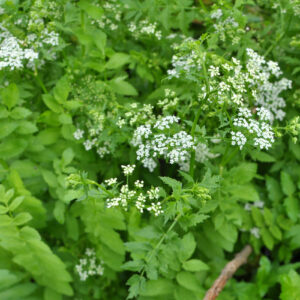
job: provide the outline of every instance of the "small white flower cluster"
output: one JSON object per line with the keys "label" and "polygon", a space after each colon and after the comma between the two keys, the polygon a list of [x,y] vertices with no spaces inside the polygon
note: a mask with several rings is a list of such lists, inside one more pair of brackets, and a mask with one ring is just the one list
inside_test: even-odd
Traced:
{"label": "small white flower cluster", "polygon": [[[96,150],[98,155],[102,158],[107,154],[111,153],[110,152],[109,147],[108,149],[109,144],[106,140],[102,146],[97,145],[97,138],[92,138],[94,139],[87,139],[82,142],[84,143],[82,143],[86,151],[89,151],[95,146],[97,150]],[[84,130],[77,128],[73,135],[76,140],[80,140],[84,138]],[[92,135],[91,133],[90,135]]]}
{"label": "small white flower cluster", "polygon": [[[107,208],[116,207],[122,207],[126,212],[130,206],[135,206],[141,214],[146,210],[152,213],[156,216],[160,215],[163,212],[161,204],[158,200],[160,198],[159,191],[159,187],[153,187],[145,193],[142,189],[144,186],[144,182],[141,180],[137,180],[134,184],[135,189],[131,190],[127,184],[121,186],[120,191],[116,197],[107,198],[106,202],[107,204]],[[133,166],[127,165],[129,166],[122,166],[123,172],[126,176],[132,174],[134,168],[134,164]],[[117,178],[112,178],[104,181],[107,186],[114,186],[117,182]],[[147,202],[151,202],[148,205]]]}
{"label": "small white flower cluster", "polygon": [[174,130],[173,124],[178,124],[179,118],[175,116],[166,116],[156,122],[153,127],[149,124],[140,126],[135,130],[132,141],[132,144],[138,148],[136,152],[138,161],[139,159],[145,168],[148,168],[152,172],[157,165],[155,159],[161,156],[172,164],[186,162],[190,151],[195,148],[194,142],[192,137],[184,131],[180,131],[173,134],[170,132]]}
{"label": "small white flower cluster", "polygon": [[218,9],[214,11],[211,13],[211,18],[214,19],[220,19],[222,17],[223,13],[221,9]]}
{"label": "small white flower cluster", "polygon": [[218,10],[212,13],[211,16],[214,20],[215,18],[215,22],[213,25],[214,28],[216,33],[219,34],[221,41],[225,41],[226,40],[226,36],[231,40],[233,44],[237,44],[239,42],[241,33],[245,32],[244,31],[243,29],[239,28],[238,22],[234,19],[235,18],[230,16],[222,20],[223,13],[219,8]]}
{"label": "small white flower cluster", "polygon": [[132,126],[139,124],[144,124],[148,122],[152,122],[155,118],[155,116],[153,112],[154,107],[150,104],[144,104],[143,106],[139,106],[141,105],[137,103],[133,103],[128,107],[130,107],[128,111],[124,113],[123,118],[119,117],[117,124],[118,127],[121,128],[128,123],[131,127]]}
{"label": "small white flower cluster", "polygon": [[167,111],[172,108],[175,108],[179,101],[179,99],[176,95],[175,91],[173,91],[169,89],[165,89],[165,97],[163,100],[159,100],[157,104],[159,108],[160,106],[164,112]]}
{"label": "small white flower cluster", "polygon": [[87,248],[85,252],[85,253],[84,257],[79,260],[79,264],[75,265],[75,269],[79,276],[81,281],[86,281],[89,277],[98,276],[102,276],[104,271],[103,263],[101,262],[97,262],[96,254],[94,249],[88,248]]}
{"label": "small white flower cluster", "polygon": [[74,138],[77,140],[79,140],[83,138],[84,134],[84,130],[81,130],[79,127],[73,134]]}
{"label": "small white flower cluster", "polygon": [[28,63],[33,63],[37,59],[39,55],[32,48],[28,48],[22,47],[22,41],[19,40],[14,36],[4,27],[0,26],[1,33],[0,34],[0,70],[5,68],[9,68],[10,70],[21,69],[24,67],[24,63],[25,59]]}
{"label": "small white flower cluster", "polygon": [[[182,76],[189,76],[193,74],[197,74],[202,68],[201,64],[204,58],[200,54],[193,50],[192,51],[186,54],[180,55],[173,55],[172,60],[172,65],[173,69],[167,71],[168,73],[168,77],[169,79],[174,78],[179,78]],[[191,41],[188,39],[182,44],[184,45],[189,43]]]}
{"label": "small white flower cluster", "polygon": [[48,28],[46,28],[42,31],[41,35],[42,41],[40,43],[40,47],[44,46],[42,45],[44,44],[52,46],[58,46],[59,44],[59,34],[53,31],[49,31]]}
{"label": "small white flower cluster", "polygon": [[250,233],[256,238],[259,239],[260,237],[260,232],[259,228],[255,227],[254,227],[250,229]]}
{"label": "small white flower cluster", "polygon": [[[278,95],[285,90],[291,88],[291,81],[284,78],[276,80],[282,73],[277,63],[272,61],[267,61],[256,53],[251,49],[247,49],[247,54],[249,58],[244,68],[239,61],[233,57],[231,63],[225,63],[219,66],[209,65],[208,72],[210,76],[209,86],[208,90],[214,92],[208,100],[211,104],[214,97],[220,104],[227,102],[240,107],[254,102],[259,111],[258,115],[263,119],[270,120],[272,124],[274,119],[282,120],[285,114],[282,108],[286,106],[284,99]],[[207,88],[203,87],[199,97],[202,98],[206,97]],[[260,112],[258,109],[267,109]],[[261,114],[267,114],[262,117]],[[251,90],[250,94],[247,92]]]}
{"label": "small white flower cluster", "polygon": [[277,78],[282,74],[277,62],[270,61],[266,61],[263,57],[259,55],[251,49],[247,48],[247,54],[249,58],[246,67],[248,73],[247,80],[251,87],[255,89],[254,93],[252,93],[257,105],[264,107],[269,110],[272,114],[272,119],[276,119],[281,120],[285,117],[285,112],[281,109],[286,106],[285,100],[281,97],[279,95],[281,92],[292,87],[292,82],[284,77],[278,81],[270,81],[271,77],[274,76]]}
{"label": "small white flower cluster", "polygon": [[109,186],[111,186],[117,183],[117,178],[111,178],[107,180],[105,180],[105,183]]}
{"label": "small white flower cluster", "polygon": [[156,28],[158,27],[156,22],[152,23],[148,20],[143,20],[136,24],[133,22],[130,23],[128,28],[135,38],[135,39],[139,39],[139,38],[144,36],[155,37],[159,40],[160,40],[162,36],[162,32]]}
{"label": "small white flower cluster", "polygon": [[135,168],[135,165],[121,165],[121,166],[123,170],[124,175],[127,176],[132,174]]}
{"label": "small white flower cluster", "polygon": [[108,29],[112,31],[114,31],[118,29],[119,28],[119,24],[121,20],[122,16],[122,11],[121,2],[120,2],[116,0],[106,0],[103,5],[103,8],[105,12],[101,18],[100,20],[92,20],[91,22],[92,24],[97,23],[100,28],[104,29]]}
{"label": "small white flower cluster", "polygon": [[255,147],[259,147],[261,149],[269,149],[274,142],[274,133],[271,126],[266,122],[270,122],[271,114],[267,109],[263,108],[258,109],[259,120],[254,119],[252,114],[250,110],[246,108],[239,108],[238,117],[233,120],[233,125],[238,131],[237,132],[233,131],[231,132],[232,140],[232,145],[237,145],[241,150],[247,141],[248,138]]}

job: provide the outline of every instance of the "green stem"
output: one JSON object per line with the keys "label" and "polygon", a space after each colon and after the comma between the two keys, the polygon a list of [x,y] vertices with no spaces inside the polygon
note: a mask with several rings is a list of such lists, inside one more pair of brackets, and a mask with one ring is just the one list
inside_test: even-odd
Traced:
{"label": "green stem", "polygon": [[290,26],[292,19],[293,15],[291,15],[289,19],[287,27],[285,31],[281,34],[280,35],[274,42],[266,51],[263,56],[266,57],[267,57],[270,52],[275,48],[284,37]]}
{"label": "green stem", "polygon": [[39,85],[42,89],[44,93],[48,93],[48,91],[43,82],[39,76],[37,69],[35,69],[35,72],[30,71],[26,69],[24,69],[24,73],[25,72],[29,74],[34,77]]}
{"label": "green stem", "polygon": [[[81,22],[81,26],[83,33],[84,33],[86,29],[85,26],[85,15],[83,10],[81,10],[80,16]],[[84,45],[82,45],[82,56],[85,56],[85,50],[86,50]]]}
{"label": "green stem", "polygon": [[111,197],[114,197],[114,194],[110,192],[101,185],[98,183],[94,181],[90,180],[86,180],[86,183],[90,184],[95,185],[98,187],[107,194]]}
{"label": "green stem", "polygon": [[[176,224],[181,216],[181,214],[178,214],[172,223],[169,227],[167,231],[163,234],[161,238],[152,250],[149,255],[145,258],[146,263],[150,263],[150,262],[152,258],[155,253],[159,248],[164,241],[169,232],[173,229]],[[145,272],[145,268],[143,266],[143,269],[141,275],[142,276],[143,276]]]}
{"label": "green stem", "polygon": [[40,78],[37,72],[35,76],[35,77],[40,86],[45,94],[49,93],[48,92],[48,91],[44,84]]}
{"label": "green stem", "polygon": [[[191,135],[193,138],[194,139],[195,132],[198,121],[200,117],[200,115],[202,111],[201,107],[200,107],[197,112],[193,123],[191,131]],[[192,150],[190,162],[190,174],[193,178],[194,174],[194,170],[195,158],[195,150]]]}
{"label": "green stem", "polygon": [[226,157],[228,158],[224,158],[223,162],[221,164],[223,167],[236,155],[239,150],[240,149],[236,148]]}

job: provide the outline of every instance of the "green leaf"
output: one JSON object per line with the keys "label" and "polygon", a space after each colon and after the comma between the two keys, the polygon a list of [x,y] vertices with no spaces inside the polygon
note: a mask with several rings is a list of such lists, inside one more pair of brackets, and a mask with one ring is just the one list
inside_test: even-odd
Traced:
{"label": "green leaf", "polygon": [[253,206],[251,209],[252,216],[256,226],[261,227],[265,226],[264,225],[263,217],[261,212],[258,208]]}
{"label": "green leaf", "polygon": [[44,169],[43,168],[42,173],[43,178],[48,185],[53,188],[57,187],[58,185],[57,176],[52,172],[46,169]]}
{"label": "green leaf", "polygon": [[15,198],[9,206],[9,210],[12,211],[13,211],[18,207],[19,207],[24,200],[24,196],[20,196],[16,198]]}
{"label": "green leaf", "polygon": [[174,285],[171,280],[161,278],[157,280],[150,280],[146,282],[146,285],[144,290],[142,290],[140,294],[143,296],[155,296],[172,294],[173,293]]}
{"label": "green leaf", "polygon": [[274,221],[274,218],[272,213],[271,210],[266,207],[264,207],[264,213],[263,213],[266,224],[270,226],[273,225]]}
{"label": "green leaf", "polygon": [[144,289],[145,291],[146,282],[145,278],[136,274],[133,274],[126,283],[126,285],[129,285],[129,292],[128,299],[136,298]]}
{"label": "green leaf", "polygon": [[198,292],[202,290],[201,288],[201,284],[197,279],[193,273],[183,271],[178,273],[177,272],[176,278],[177,282],[183,287],[191,291],[193,291]]}
{"label": "green leaf", "polygon": [[56,219],[60,224],[64,224],[65,220],[65,216],[66,204],[61,201],[56,201],[55,204],[54,211],[53,209],[53,214]]}
{"label": "green leaf", "polygon": [[8,208],[2,205],[0,205],[0,214],[6,214],[8,212]]}
{"label": "green leaf", "polygon": [[187,271],[196,272],[200,271],[204,271],[209,270],[209,266],[200,260],[196,259],[193,259],[183,262],[183,269],[185,269]]}
{"label": "green leaf", "polygon": [[181,190],[182,186],[182,183],[172,178],[168,177],[160,177],[162,176],[158,177],[166,184],[171,187],[173,191],[180,190]]}
{"label": "green leaf", "polygon": [[199,298],[191,291],[181,286],[176,286],[175,289],[174,294],[175,300],[181,300],[185,299],[192,300],[198,300]]}
{"label": "green leaf", "polygon": [[28,283],[30,282],[26,283],[23,283],[13,286],[10,288],[0,292],[0,299],[10,300],[14,300],[25,299],[23,300],[29,299],[26,297],[30,295],[37,289],[37,285],[32,283]]}
{"label": "green leaf", "polygon": [[2,119],[4,119],[8,117],[10,115],[7,109],[7,108],[2,105],[0,105],[0,119],[4,118]]}
{"label": "green leaf", "polygon": [[276,158],[267,153],[260,151],[256,150],[252,150],[250,153],[252,159],[255,160],[262,162],[275,162],[276,160]]}
{"label": "green leaf", "polygon": [[266,187],[268,191],[268,195],[271,200],[274,201],[279,201],[283,195],[281,190],[279,182],[272,177],[268,176],[266,178]]}
{"label": "green leaf", "polygon": [[24,139],[18,138],[18,139],[14,137],[13,138],[9,137],[11,138],[5,140],[5,141],[0,144],[0,157],[3,159],[9,159],[19,155],[25,150],[28,144],[26,140]]}
{"label": "green leaf", "polygon": [[22,212],[20,213],[15,217],[13,221],[15,224],[19,226],[24,224],[28,222],[32,219],[32,216],[27,212]]}
{"label": "green leaf", "polygon": [[249,182],[253,179],[256,174],[257,170],[257,164],[253,163],[241,163],[240,165],[236,167],[231,169],[230,172],[232,174],[232,178],[235,182],[243,184]]}
{"label": "green leaf", "polygon": [[49,109],[56,113],[62,113],[63,111],[63,107],[56,101],[52,95],[48,94],[43,94],[42,97],[43,101]]}
{"label": "green leaf", "polygon": [[299,201],[296,197],[292,196],[288,196],[290,197],[285,198],[284,202],[284,206],[286,210],[287,214],[292,221],[296,222],[299,216],[300,209],[299,208]]}
{"label": "green leaf", "polygon": [[144,265],[145,265],[143,261],[141,260],[132,260],[134,261],[129,261],[125,263],[122,265],[122,269],[131,271],[136,272],[140,272]]}
{"label": "green leaf", "polygon": [[123,77],[119,77],[114,79],[109,82],[110,86],[115,93],[128,96],[137,96],[138,94],[137,90],[129,83],[128,82],[123,80]]}
{"label": "green leaf", "polygon": [[58,103],[63,104],[65,103],[68,97],[69,93],[71,89],[69,82],[66,76],[64,76],[57,81],[56,85],[53,90],[53,94],[55,99]]}
{"label": "green leaf", "polygon": [[16,84],[12,83],[3,89],[2,90],[2,102],[7,106],[9,110],[17,104],[19,99],[19,90]]}
{"label": "green leaf", "polygon": [[91,1],[85,0],[81,0],[78,4],[78,6],[82,9],[91,17],[97,20],[100,20],[103,14],[104,13],[102,8],[99,6],[94,5],[89,2]]}
{"label": "green leaf", "polygon": [[68,148],[63,152],[62,157],[63,166],[66,166],[71,163],[75,155],[75,154],[72,148]]}
{"label": "green leaf", "polygon": [[61,124],[72,124],[72,119],[71,115],[63,113],[61,114],[60,114],[58,118]]}
{"label": "green leaf", "polygon": [[29,109],[22,107],[16,107],[11,111],[10,116],[10,117],[17,120],[20,119],[24,119],[31,115],[32,113]]}
{"label": "green leaf", "polygon": [[2,120],[4,121],[0,121],[0,139],[2,139],[7,136],[11,134],[18,126],[18,124],[19,123],[8,120]]}
{"label": "green leaf", "polygon": [[121,67],[124,65],[129,63],[130,61],[130,57],[128,54],[122,53],[116,53],[112,55],[107,63],[106,62],[105,68],[110,69],[116,69]]}
{"label": "green leaf", "polygon": [[282,238],[282,234],[278,226],[274,225],[273,225],[269,227],[269,229],[271,233],[276,239],[281,240]]}
{"label": "green leaf", "polygon": [[60,135],[60,133],[59,129],[55,128],[47,128],[47,129],[40,131],[38,135],[37,134],[38,142],[41,143],[43,145],[50,145],[56,143]]}
{"label": "green leaf", "polygon": [[8,288],[8,287],[13,285],[19,281],[20,281],[21,278],[15,274],[10,271],[11,270],[4,269],[0,269],[0,290],[3,290],[4,288]]}
{"label": "green leaf", "polygon": [[15,263],[21,266],[30,273],[38,284],[52,289],[58,293],[70,296],[74,294],[69,284],[72,279],[68,272],[66,270],[64,263],[55,255],[52,252],[46,244],[41,239],[37,231],[32,228],[25,227],[20,230],[20,238],[23,242],[23,249],[19,249],[13,259]]}
{"label": "green leaf", "polygon": [[244,201],[259,201],[260,199],[258,192],[256,190],[253,185],[249,184],[243,184],[245,185],[239,184],[241,185],[231,185],[228,187],[228,191],[235,197],[239,200]]}
{"label": "green leaf", "polygon": [[121,255],[124,255],[125,253],[125,249],[123,241],[121,239],[119,234],[113,230],[111,229],[99,227],[99,237],[103,243],[107,245],[111,250]]}
{"label": "green leaf", "polygon": [[62,295],[59,293],[58,293],[54,290],[50,288],[45,288],[44,294],[44,298],[42,299],[47,300],[62,300]]}
{"label": "green leaf", "polygon": [[107,40],[107,37],[105,33],[100,30],[95,30],[94,32],[93,30],[94,41],[97,47],[101,52],[101,53],[104,57],[105,53],[105,49]]}
{"label": "green leaf", "polygon": [[182,239],[180,242],[179,254],[179,258],[182,262],[190,258],[194,252],[196,247],[196,243],[194,237],[192,233],[187,233]]}
{"label": "green leaf", "polygon": [[18,129],[16,131],[18,134],[25,135],[34,133],[38,131],[38,129],[36,125],[31,121],[20,121],[18,124]]}
{"label": "green leaf", "polygon": [[289,196],[293,194],[296,190],[296,187],[290,175],[287,173],[283,171],[282,171],[280,175],[282,189],[285,195]]}
{"label": "green leaf", "polygon": [[272,250],[274,245],[274,240],[272,236],[266,228],[261,228],[260,231],[263,241],[266,246],[269,250]]}
{"label": "green leaf", "polygon": [[284,274],[280,277],[281,291],[280,298],[281,300],[285,300],[300,299],[300,277],[298,273],[294,270],[290,270],[288,274]]}

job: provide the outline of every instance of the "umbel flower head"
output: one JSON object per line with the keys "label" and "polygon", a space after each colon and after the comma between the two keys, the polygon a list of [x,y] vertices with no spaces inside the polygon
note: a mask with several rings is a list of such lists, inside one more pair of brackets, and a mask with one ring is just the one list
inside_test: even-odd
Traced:
{"label": "umbel flower head", "polygon": [[139,159],[145,168],[148,168],[152,172],[157,166],[156,158],[162,157],[172,164],[178,164],[186,162],[188,159],[190,151],[195,148],[193,137],[184,131],[182,130],[179,131],[175,129],[174,125],[178,124],[180,119],[175,116],[166,116],[156,121],[152,127],[150,124],[140,126],[135,130],[132,141],[132,144],[138,148],[136,152],[138,161]]}

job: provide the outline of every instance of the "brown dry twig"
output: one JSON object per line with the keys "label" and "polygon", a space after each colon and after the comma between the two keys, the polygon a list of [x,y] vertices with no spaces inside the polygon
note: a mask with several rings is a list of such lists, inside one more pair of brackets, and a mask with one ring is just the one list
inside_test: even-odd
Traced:
{"label": "brown dry twig", "polygon": [[222,271],[220,275],[215,281],[213,285],[207,292],[203,300],[213,300],[217,298],[217,297],[224,287],[226,283],[233,275],[239,267],[247,262],[248,256],[252,253],[252,249],[250,245],[247,245],[242,251],[237,254],[233,260],[226,264],[225,268]]}

